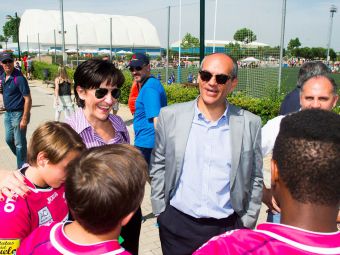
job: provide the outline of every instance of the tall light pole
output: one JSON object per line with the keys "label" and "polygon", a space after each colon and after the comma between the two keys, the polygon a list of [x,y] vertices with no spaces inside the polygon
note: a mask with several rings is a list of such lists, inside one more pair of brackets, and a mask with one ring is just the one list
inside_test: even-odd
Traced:
{"label": "tall light pole", "polygon": [[214,22],[214,36],[213,41],[214,39],[213,46],[213,53],[215,53],[215,45],[216,35],[216,31],[217,21],[216,23],[217,16],[218,0],[215,0],[215,7]]}
{"label": "tall light pole", "polygon": [[169,54],[170,38],[170,14],[171,10],[169,5],[168,7],[167,24],[167,43],[166,60],[166,85],[169,77]]}
{"label": "tall light pole", "polygon": [[[14,17],[10,16],[12,15],[6,15],[6,19],[10,20],[14,20],[16,24],[16,29],[17,41],[18,53],[19,61],[21,60],[20,49],[19,31],[19,26],[20,24],[19,19],[17,15],[17,13],[16,11]],[[6,49],[7,47],[7,42],[6,44]]]}
{"label": "tall light pole", "polygon": [[278,86],[278,90],[280,93],[281,89],[281,81],[282,73],[283,55],[284,41],[285,27],[286,9],[286,0],[283,0],[282,5],[282,13],[281,30],[281,34],[280,47],[280,51],[279,68]]}
{"label": "tall light pole", "polygon": [[179,50],[178,59],[179,57],[178,62],[178,78],[177,80],[180,84],[181,82],[181,29],[182,23],[181,25],[182,21],[182,2],[183,1],[179,0]]}
{"label": "tall light pole", "polygon": [[332,29],[333,23],[333,19],[334,13],[338,12],[337,11],[337,7],[334,5],[333,4],[330,8],[330,18],[329,33],[327,49],[327,61],[328,63],[330,59],[329,54],[331,41]]}
{"label": "tall light pole", "polygon": [[112,63],[112,17],[110,17],[110,63]]}
{"label": "tall light pole", "polygon": [[201,63],[204,57],[205,53],[205,0],[200,0],[200,63]]}
{"label": "tall light pole", "polygon": [[65,50],[65,36],[64,23],[64,19],[63,4],[63,0],[60,0],[60,10],[61,26],[62,43],[62,51],[63,63],[64,67],[67,63],[66,55]]}

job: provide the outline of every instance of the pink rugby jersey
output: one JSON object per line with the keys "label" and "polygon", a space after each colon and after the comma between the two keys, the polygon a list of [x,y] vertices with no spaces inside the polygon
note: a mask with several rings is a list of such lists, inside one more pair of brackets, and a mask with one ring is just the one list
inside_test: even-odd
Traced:
{"label": "pink rugby jersey", "polygon": [[[66,203],[63,184],[59,189],[45,188],[44,189],[38,188],[25,177],[25,181],[31,192],[25,199],[18,197],[16,201],[10,198],[5,198],[5,201],[0,202],[0,239],[22,239],[26,237],[36,228],[40,226],[53,221],[58,221],[56,222],[67,220],[68,214],[68,208]],[[28,168],[22,168],[21,172],[25,171]]]}
{"label": "pink rugby jersey", "polygon": [[46,254],[51,255],[58,255],[62,254],[67,255],[75,254],[80,255],[97,255],[101,254],[110,255],[132,255],[123,249],[120,245],[117,240],[111,240],[89,245],[83,245],[72,242],[65,234],[64,229],[65,223],[53,223],[48,226],[47,225],[40,227],[34,231],[24,240],[19,249],[17,254],[20,255],[20,254],[25,255],[27,254],[36,255]]}
{"label": "pink rugby jersey", "polygon": [[212,238],[194,253],[194,255],[215,255],[245,254],[264,255],[283,254],[306,255],[327,254],[329,255],[340,254],[340,232],[328,233],[323,233],[307,231],[302,229],[282,224],[265,223],[263,224],[259,224],[256,230],[245,229],[229,231],[221,235]]}

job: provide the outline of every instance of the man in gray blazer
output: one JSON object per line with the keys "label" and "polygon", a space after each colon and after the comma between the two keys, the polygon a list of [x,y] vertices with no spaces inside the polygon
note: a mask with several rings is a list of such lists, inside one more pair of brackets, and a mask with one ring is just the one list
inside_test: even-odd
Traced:
{"label": "man in gray blazer", "polygon": [[237,84],[237,63],[226,54],[216,53],[206,57],[202,62],[198,78],[200,94],[196,100],[162,108],[156,128],[156,134],[155,147],[152,154],[150,170],[151,182],[151,200],[154,214],[158,216],[158,221],[163,255],[173,255],[190,254],[202,244],[212,237],[228,230],[245,227],[251,228],[255,226],[261,206],[263,178],[262,169],[261,138],[261,119],[253,114],[228,103],[226,96],[233,91]]}

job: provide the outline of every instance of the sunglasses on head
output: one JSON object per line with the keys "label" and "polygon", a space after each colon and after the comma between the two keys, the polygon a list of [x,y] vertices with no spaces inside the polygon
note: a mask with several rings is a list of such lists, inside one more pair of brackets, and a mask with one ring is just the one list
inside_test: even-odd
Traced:
{"label": "sunglasses on head", "polygon": [[1,62],[4,64],[13,63],[13,60],[5,60]]}
{"label": "sunglasses on head", "polygon": [[130,72],[133,72],[134,70],[139,71],[141,71],[143,67],[141,66],[132,67],[130,66],[129,68]]}
{"label": "sunglasses on head", "polygon": [[97,99],[101,99],[105,97],[108,93],[110,91],[111,95],[113,98],[117,99],[119,98],[121,93],[120,89],[116,88],[112,90],[111,91],[108,89],[106,88],[97,88],[95,91],[95,96]]}
{"label": "sunglasses on head", "polygon": [[200,70],[199,72],[201,79],[201,80],[206,82],[210,81],[213,76],[215,76],[216,82],[219,84],[224,84],[231,79],[231,76],[224,74],[220,74],[214,75],[212,74],[208,71]]}

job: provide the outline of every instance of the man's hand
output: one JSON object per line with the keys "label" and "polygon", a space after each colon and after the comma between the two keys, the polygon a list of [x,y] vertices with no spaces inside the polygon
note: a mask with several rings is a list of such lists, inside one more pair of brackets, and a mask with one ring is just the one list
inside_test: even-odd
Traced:
{"label": "man's hand", "polygon": [[25,198],[30,191],[26,184],[25,185],[25,180],[23,176],[17,171],[9,172],[9,173],[3,180],[0,185],[0,200],[4,202],[4,195],[7,197],[14,199],[18,196]]}
{"label": "man's hand", "polygon": [[263,193],[262,202],[266,204],[266,205],[270,211],[280,213],[281,211],[275,199],[272,194],[271,189],[266,188],[264,184],[263,189]]}
{"label": "man's hand", "polygon": [[28,121],[26,119],[22,118],[20,122],[20,129],[26,129],[28,124]]}

